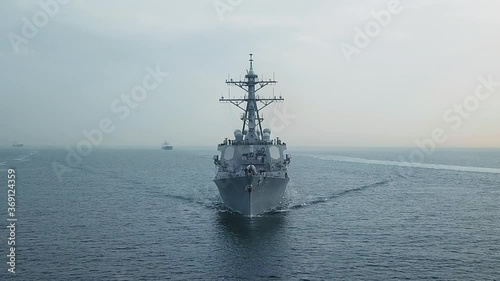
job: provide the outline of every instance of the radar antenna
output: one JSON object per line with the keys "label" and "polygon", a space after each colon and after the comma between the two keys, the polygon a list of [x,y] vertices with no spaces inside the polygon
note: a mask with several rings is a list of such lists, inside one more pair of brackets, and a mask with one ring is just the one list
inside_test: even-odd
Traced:
{"label": "radar antenna", "polygon": [[[245,136],[245,141],[250,142],[261,141],[263,138],[262,121],[265,119],[260,116],[259,112],[272,103],[282,101],[285,99],[281,97],[263,98],[256,96],[256,92],[268,85],[274,85],[278,82],[274,80],[274,73],[273,75],[273,79],[259,81],[258,76],[253,70],[253,54],[249,54],[250,58],[249,60],[250,68],[245,76],[245,80],[236,81],[228,78],[225,83],[229,86],[237,86],[247,93],[243,98],[227,98],[221,97],[218,101],[223,102],[231,103],[244,111],[241,117],[243,123],[242,132]],[[258,101],[261,105],[260,109],[257,105]],[[260,134],[256,134],[256,130],[259,130]],[[246,128],[248,128],[248,132],[244,133]],[[245,107],[241,106],[246,103]]]}

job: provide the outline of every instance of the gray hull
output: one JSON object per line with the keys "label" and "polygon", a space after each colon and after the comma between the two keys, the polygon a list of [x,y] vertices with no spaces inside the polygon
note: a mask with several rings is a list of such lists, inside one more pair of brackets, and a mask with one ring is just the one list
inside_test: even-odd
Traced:
{"label": "gray hull", "polygon": [[257,175],[253,176],[246,176],[215,179],[214,181],[218,188],[224,204],[231,209],[247,216],[255,216],[270,210],[278,206],[282,200],[289,178],[271,177],[264,177]]}

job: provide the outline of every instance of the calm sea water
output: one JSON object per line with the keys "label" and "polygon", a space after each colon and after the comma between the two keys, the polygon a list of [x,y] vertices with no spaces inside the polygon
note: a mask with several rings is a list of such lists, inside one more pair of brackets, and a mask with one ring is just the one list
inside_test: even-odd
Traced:
{"label": "calm sea water", "polygon": [[410,168],[397,162],[400,155],[407,158],[411,149],[367,149],[289,150],[293,157],[289,174],[291,178],[285,204],[276,211],[256,218],[244,218],[223,208],[216,188],[212,181],[215,169],[212,160],[213,151],[209,150],[97,149],[58,180],[51,165],[55,161],[65,164],[66,151],[62,149],[0,148],[1,212],[5,227],[7,216],[7,168],[14,167],[17,173],[16,275],[7,272],[7,246],[8,230],[2,226],[0,248],[4,262],[0,263],[0,280],[146,280],[472,280],[500,280],[500,150],[440,149],[425,160],[426,167]]}

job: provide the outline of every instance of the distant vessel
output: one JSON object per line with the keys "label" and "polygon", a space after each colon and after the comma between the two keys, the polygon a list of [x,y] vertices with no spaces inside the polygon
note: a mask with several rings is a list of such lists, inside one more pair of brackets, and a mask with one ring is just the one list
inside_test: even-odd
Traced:
{"label": "distant vessel", "polygon": [[14,142],[12,146],[15,147],[23,147],[23,144],[22,143]]}
{"label": "distant vessel", "polygon": [[165,141],[162,146],[161,149],[164,150],[173,150],[173,146],[171,145],[166,141]]}
{"label": "distant vessel", "polygon": [[217,147],[221,154],[214,156],[214,163],[218,168],[214,181],[225,205],[231,209],[245,215],[254,216],[276,208],[281,202],[289,179],[287,169],[291,159],[289,155],[285,155],[286,145],[280,138],[271,139],[271,129],[262,129],[263,118],[259,111],[273,102],[285,100],[281,97],[263,98],[256,96],[256,92],[266,86],[276,84],[275,80],[259,80],[253,69],[253,57],[250,53],[250,67],[244,81],[225,80],[228,85],[236,85],[247,93],[242,99],[221,97],[220,102],[230,102],[245,112],[240,116],[243,123],[242,129],[234,130],[234,141],[227,138]]}

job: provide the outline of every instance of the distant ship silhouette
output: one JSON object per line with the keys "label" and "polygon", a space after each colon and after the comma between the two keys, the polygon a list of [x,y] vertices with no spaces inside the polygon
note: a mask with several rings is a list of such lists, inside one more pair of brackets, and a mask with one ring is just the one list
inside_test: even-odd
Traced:
{"label": "distant ship silhouette", "polygon": [[165,141],[162,146],[161,149],[164,150],[173,150],[173,146],[171,145],[166,141]]}
{"label": "distant ship silhouette", "polygon": [[23,147],[23,144],[22,143],[14,142],[12,146],[15,147]]}

